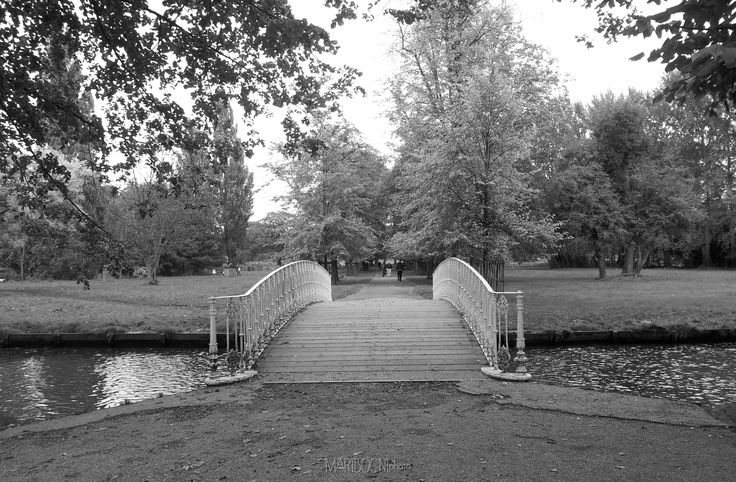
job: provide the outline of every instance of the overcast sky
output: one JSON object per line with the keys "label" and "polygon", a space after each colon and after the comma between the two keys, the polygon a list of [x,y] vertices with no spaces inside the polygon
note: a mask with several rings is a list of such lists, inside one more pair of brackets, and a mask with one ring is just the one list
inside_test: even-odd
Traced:
{"label": "overcast sky", "polygon": [[[571,100],[587,103],[594,97],[610,89],[617,93],[624,93],[631,87],[645,91],[656,89],[664,71],[661,64],[651,64],[644,61],[631,62],[627,59],[642,51],[648,51],[657,46],[656,38],[645,41],[641,39],[624,41],[610,45],[595,35],[596,18],[595,13],[580,6],[552,0],[506,0],[507,4],[514,6],[527,39],[544,47],[557,59],[560,73],[565,77]],[[384,154],[391,155],[392,128],[382,114],[389,108],[384,96],[386,79],[394,72],[394,63],[389,54],[396,26],[388,15],[376,15],[374,22],[352,21],[330,32],[341,47],[334,63],[351,65],[364,73],[359,82],[367,91],[366,97],[346,100],[344,106],[346,118],[362,131],[367,142]],[[260,149],[249,163],[249,168],[253,170],[257,191],[254,197],[254,221],[263,218],[267,213],[279,209],[271,199],[283,189],[261,165],[269,160],[268,149]],[[332,12],[323,8],[321,0],[297,0],[291,2],[295,16],[328,28]],[[258,123],[270,142],[279,141],[279,126],[277,118]],[[576,41],[575,35],[588,34],[596,43],[595,49],[588,49]],[[400,0],[385,0],[383,8],[400,5]]]}

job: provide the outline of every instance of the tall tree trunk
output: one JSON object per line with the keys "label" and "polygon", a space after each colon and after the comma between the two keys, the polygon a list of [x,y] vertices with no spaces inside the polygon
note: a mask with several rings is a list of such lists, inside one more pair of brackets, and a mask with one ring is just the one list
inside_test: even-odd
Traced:
{"label": "tall tree trunk", "polygon": [[595,258],[599,274],[599,280],[606,280],[606,268],[605,257],[602,249],[600,245],[596,242],[594,242],[594,258]]}
{"label": "tall tree trunk", "polygon": [[635,273],[635,258],[637,246],[635,242],[631,241],[627,246],[624,264],[621,275],[631,275]]}
{"label": "tall tree trunk", "polygon": [[638,277],[648,261],[651,251],[648,249],[642,250],[638,249],[639,253],[638,261],[636,267],[635,275]]}
{"label": "tall tree trunk", "polygon": [[151,254],[148,259],[148,270],[147,277],[149,285],[158,285],[157,271],[163,246],[164,238],[163,234],[161,229],[155,243]]}
{"label": "tall tree trunk", "polygon": [[25,262],[25,244],[21,246],[20,255],[20,271],[21,281],[24,281],[25,279],[24,260]]}
{"label": "tall tree trunk", "polygon": [[702,253],[702,261],[701,265],[704,267],[711,267],[713,263],[712,264],[711,249],[711,243],[712,237],[709,226],[706,226],[703,238]]}
{"label": "tall tree trunk", "polygon": [[331,278],[332,284],[335,285],[337,284],[339,280],[338,271],[338,260],[333,258],[330,263],[331,263],[331,272],[332,270]]}

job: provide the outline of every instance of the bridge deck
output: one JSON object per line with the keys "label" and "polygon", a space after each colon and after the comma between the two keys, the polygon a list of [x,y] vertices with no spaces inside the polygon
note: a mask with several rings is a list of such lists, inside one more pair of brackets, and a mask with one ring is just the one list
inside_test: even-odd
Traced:
{"label": "bridge deck", "polygon": [[[377,278],[376,282],[351,297],[331,303],[320,303],[310,307],[290,322],[271,343],[256,365],[260,378],[265,382],[414,381],[446,381],[484,379],[480,369],[486,362],[476,340],[456,310],[447,302],[424,300],[406,291],[409,286],[399,286],[395,280]],[[397,295],[393,298],[377,297],[382,295]],[[387,291],[392,281],[396,287]]]}

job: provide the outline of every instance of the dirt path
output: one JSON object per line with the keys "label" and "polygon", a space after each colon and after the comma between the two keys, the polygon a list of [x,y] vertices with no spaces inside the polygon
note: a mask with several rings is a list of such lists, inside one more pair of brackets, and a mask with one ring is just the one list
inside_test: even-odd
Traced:
{"label": "dirt path", "polygon": [[[369,283],[364,286],[357,292],[342,299],[345,300],[355,300],[388,299],[397,298],[404,299],[426,299],[416,293],[415,284],[410,280],[398,281],[395,276],[389,277],[374,276]],[[338,303],[343,300],[337,300]]]}
{"label": "dirt path", "polygon": [[[459,388],[451,383],[415,383],[280,385],[247,384],[186,394],[0,432],[0,480],[58,480],[64,478],[90,480],[338,480],[357,477],[384,480],[642,480],[730,480],[736,467],[736,432],[709,424],[717,422],[692,405],[529,384],[520,392],[515,386],[489,382]],[[569,411],[599,409],[605,406],[609,412],[606,417]],[[519,405],[525,398],[543,408]]]}

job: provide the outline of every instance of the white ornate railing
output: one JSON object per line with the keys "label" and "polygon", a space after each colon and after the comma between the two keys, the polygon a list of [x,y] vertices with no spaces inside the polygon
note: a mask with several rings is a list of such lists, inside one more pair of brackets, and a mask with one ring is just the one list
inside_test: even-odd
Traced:
{"label": "white ornate railing", "polygon": [[[447,258],[433,272],[433,299],[443,299],[451,302],[463,316],[479,343],[490,365],[483,368],[483,372],[494,377],[512,380],[527,380],[531,378],[524,365],[527,360],[524,352],[525,346],[523,319],[523,292],[495,292],[481,275],[467,263],[457,258]],[[513,361],[516,366],[514,373],[504,371],[511,360],[508,344],[509,337],[508,322],[509,303],[507,297],[514,294],[516,302],[516,355]]]}
{"label": "white ornate railing", "polygon": [[[246,368],[251,368],[268,343],[292,316],[305,307],[315,302],[332,301],[330,274],[323,267],[313,261],[297,261],[278,268],[262,279],[243,295],[209,297],[210,336],[209,353],[214,369],[218,356],[217,333],[218,327],[223,327],[226,335],[227,362],[231,370]],[[217,303],[225,304],[224,317],[218,320]],[[231,333],[234,334],[234,352],[230,349]]]}

